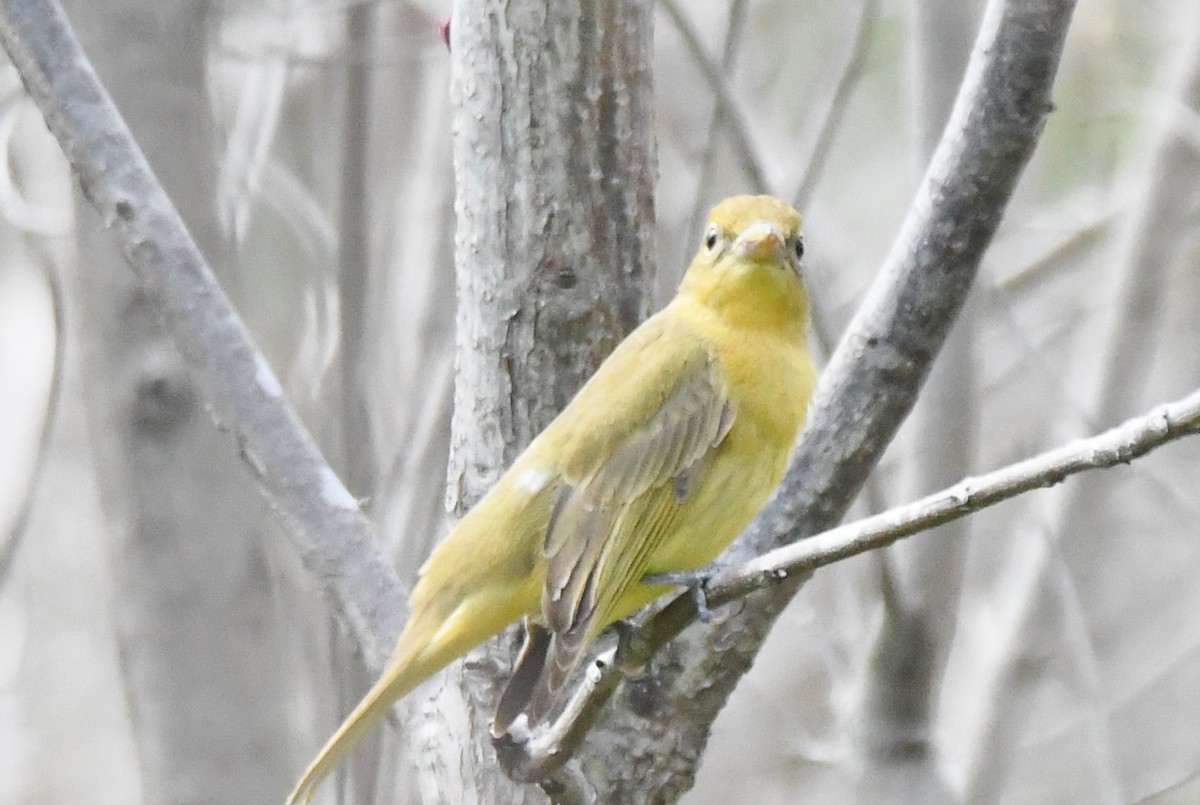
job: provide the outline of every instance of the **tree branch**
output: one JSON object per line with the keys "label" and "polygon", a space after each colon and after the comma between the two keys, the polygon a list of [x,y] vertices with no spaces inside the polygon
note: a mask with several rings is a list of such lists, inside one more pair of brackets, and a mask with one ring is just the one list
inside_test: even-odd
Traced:
{"label": "tree branch", "polygon": [[79,179],[83,191],[120,240],[131,267],[161,305],[162,318],[210,401],[219,427],[231,429],[266,498],[289,525],[288,532],[306,567],[329,589],[370,666],[381,670],[389,656],[407,608],[394,570],[377,548],[371,527],[284,397],[279,382],[230,304],[81,49],[59,4],[53,0],[3,0],[0,4],[0,39]]}
{"label": "tree branch", "polygon": [[[918,500],[770,551],[741,565],[715,574],[704,588],[705,603],[714,609],[789,579],[806,578],[820,567],[893,544],[900,539],[949,523],[1032,490],[1051,487],[1078,473],[1126,464],[1166,444],[1200,432],[1200,388],[1183,399],[1160,406],[1093,437],[1075,441],[978,477],[968,477],[952,486]],[[648,621],[615,655],[605,651],[588,669],[587,676],[559,719],[544,731],[529,735],[524,757],[518,758],[510,747],[508,761],[523,779],[539,779],[567,760],[601,710],[600,706],[614,691],[622,673],[642,667],[654,653],[698,618],[694,595],[681,595]]]}
{"label": "tree branch", "polygon": [[[455,408],[452,430],[448,497],[461,514],[477,501],[528,443],[552,420],[617,343],[644,318],[653,277],[654,159],[651,5],[639,0],[544,2],[540,0],[458,0],[451,29],[451,99],[454,109],[457,324]],[[427,790],[436,790],[441,798],[512,802],[544,800],[542,790],[515,786],[491,758],[490,730],[498,695],[512,662],[511,643],[498,640],[471,653],[447,674],[460,684],[444,687],[432,706],[422,707],[423,738],[418,772]],[[553,787],[575,791],[578,777],[564,776]]]}
{"label": "tree branch", "polygon": [[1126,464],[1162,446],[1183,437],[1200,433],[1200,389],[1177,401],[1160,406],[1093,437],[1078,440],[976,478],[969,477],[948,488],[914,502],[777,549],[713,579],[714,600],[720,604],[726,596],[736,598],[774,578],[815,569],[892,543],[899,539],[960,518],[1032,490],[1051,487],[1080,472]]}
{"label": "tree branch", "polygon": [[[850,705],[842,716],[856,798],[861,801],[920,801],[934,805],[953,801],[933,744],[938,692],[958,618],[960,593],[971,522],[961,519],[920,540],[908,542],[878,556],[880,619],[868,638],[864,661],[852,676]],[[907,444],[902,445],[901,499],[915,498],[955,482],[972,471],[980,415],[974,381],[978,305],[968,301],[922,388],[923,392],[907,425]],[[957,0],[918,0],[909,4],[908,57],[911,61],[915,165],[924,165],[937,147],[938,138],[951,112],[971,53],[972,39],[978,25],[976,9]]]}
{"label": "tree branch", "polygon": [[838,519],[908,411],[966,295],[1022,169],[1031,156],[1051,105],[1050,92],[1074,3],[1069,0],[991,0],[956,106],[910,211],[877,280],[830,361],[810,410],[808,425],[777,496],[741,539],[747,546],[776,546],[817,531]]}
{"label": "tree branch", "polygon": [[724,118],[733,148],[737,154],[751,186],[764,193],[774,192],[774,183],[770,181],[762,153],[754,138],[754,130],[736,97],[736,93],[725,79],[720,66],[707,52],[695,27],[675,0],[661,0],[660,4],[671,19],[712,91],[716,105]]}
{"label": "tree branch", "polygon": [[[719,134],[725,125],[726,109],[721,103],[714,102],[711,109],[705,139],[697,160],[699,174],[696,185],[688,227],[688,232],[702,232],[711,201],[709,197],[710,186],[716,166],[714,158],[719,140]],[[721,55],[720,72],[724,75],[731,73],[746,25],[747,13],[747,0],[732,0],[727,16],[728,20]],[[682,15],[682,11],[670,0],[665,0],[664,4],[671,9],[671,15]],[[766,188],[752,187],[748,188],[758,192],[767,192]]]}
{"label": "tree branch", "polygon": [[794,181],[794,188],[790,196],[796,209],[805,209],[824,171],[830,151],[853,94],[863,76],[870,44],[873,38],[876,22],[879,15],[879,0],[862,0],[857,20],[838,79],[826,107],[808,156],[802,166],[799,177]]}
{"label": "tree branch", "polygon": [[[1147,169],[1141,182],[1117,196],[1131,200],[1118,214],[1117,252],[1112,255],[1107,274],[1116,284],[1106,306],[1112,315],[1103,328],[1107,341],[1100,345],[1099,384],[1093,391],[1091,408],[1079,418],[1100,428],[1147,404],[1141,399],[1156,353],[1154,340],[1168,295],[1179,291],[1168,283],[1167,267],[1175,261],[1180,246],[1174,233],[1187,231],[1197,198],[1194,177],[1200,166],[1200,154],[1178,126],[1177,109],[1200,107],[1200,7],[1192,6],[1178,21],[1178,29],[1189,34],[1182,39],[1157,114],[1148,117]],[[1038,643],[1046,638],[1044,614],[1049,610],[1061,613],[1061,630],[1054,639],[1072,644],[1063,655],[1081,687],[1093,698],[1088,711],[1093,776],[1112,801],[1122,801],[1119,778],[1112,775],[1108,712],[1099,700],[1093,648],[1078,636],[1081,604],[1052,552],[1042,547],[1021,557],[1016,585],[1025,594],[998,609],[997,618],[1009,639],[996,643],[1002,648],[974,679],[981,700],[987,704],[978,720],[984,727],[972,749],[966,788],[967,801],[996,801],[1015,754],[997,749],[1012,742],[1027,720],[1033,704],[1013,693],[1024,685],[1031,657],[1044,655]],[[1104,498],[1100,486],[1082,483],[1066,488],[1047,505],[1045,530],[1062,546],[1081,540],[1094,545],[1095,500]]]}
{"label": "tree branch", "polygon": [[[1069,0],[993,0],[954,114],[910,214],[875,287],[832,360],[811,413],[809,427],[779,493],[743,538],[743,547],[757,550],[821,531],[839,519],[909,408],[957,311],[1049,110],[1049,93],[1074,3]],[[4,0],[0,5],[0,37],[76,171],[88,196],[125,242],[131,265],[162,301],[164,318],[217,410],[234,430],[269,499],[294,527],[290,531],[307,566],[332,589],[370,663],[382,667],[405,611],[393,570],[374,546],[368,524],[283,399],[280,387],[225,298],[81,53],[57,4],[47,0]],[[705,630],[704,640],[722,642],[723,651],[683,651],[657,706],[678,714],[662,728],[665,739],[648,750],[660,755],[660,790],[668,798],[689,785],[708,728],[794,587],[787,583],[722,629]],[[632,763],[618,739],[592,743]],[[638,719],[617,730],[631,736],[646,719],[627,710],[620,716]],[[658,617],[668,619],[683,606],[676,600]],[[603,757],[584,760],[611,768]]]}
{"label": "tree branch", "polygon": [[356,496],[374,496],[377,490],[375,443],[366,390],[369,364],[365,357],[369,349],[370,310],[369,300],[375,291],[370,258],[371,221],[369,167],[372,73],[375,51],[376,4],[351,5],[345,13],[346,37],[352,52],[363,57],[348,62],[345,68],[345,111],[342,123],[341,165],[339,174],[338,273],[339,328],[341,337],[340,368],[342,414],[341,431],[342,468],[348,486]]}
{"label": "tree branch", "polygon": [[[1073,0],[990,0],[954,110],[906,220],[876,282],[822,376],[805,431],[780,488],[738,542],[733,557],[760,552],[830,528],[842,516],[908,411],[965,297],[1018,178],[1032,153],[1050,108],[1050,93],[1074,5]],[[688,644],[671,648],[670,656],[657,659],[657,689],[653,709],[674,714],[669,723],[655,719],[659,797],[672,800],[690,785],[711,724],[739,679],[749,668],[769,628],[794,591],[795,584],[785,584],[756,597],[740,616],[713,629],[695,630]],[[620,737],[647,730],[647,713],[629,707],[605,711],[602,736],[594,735],[579,757],[585,768],[638,765],[637,748]]]}

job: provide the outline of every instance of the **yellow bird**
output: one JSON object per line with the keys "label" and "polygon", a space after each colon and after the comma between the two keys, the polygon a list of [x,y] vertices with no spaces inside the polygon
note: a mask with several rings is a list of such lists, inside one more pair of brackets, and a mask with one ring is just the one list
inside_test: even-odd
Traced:
{"label": "yellow bird", "polygon": [[305,804],[352,744],[402,696],[457,657],[524,615],[550,635],[534,703],[556,693],[584,649],[603,629],[672,589],[670,585],[642,583],[647,574],[695,569],[712,561],[754,516],[781,477],[814,385],[814,372],[805,341],[808,302],[801,275],[801,217],[788,205],[767,195],[730,197],[713,209],[699,249],[674,299],[621,343],[574,398],[440,544],[423,565],[411,599],[411,613],[387,670],[318,754],[287,801]]}

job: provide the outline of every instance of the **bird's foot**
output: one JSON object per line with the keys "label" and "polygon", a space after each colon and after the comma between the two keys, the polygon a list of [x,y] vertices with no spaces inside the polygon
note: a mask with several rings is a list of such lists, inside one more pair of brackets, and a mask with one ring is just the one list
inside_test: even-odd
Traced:
{"label": "bird's foot", "polygon": [[716,566],[709,565],[697,569],[680,571],[670,571],[646,574],[643,578],[643,583],[652,584],[667,584],[685,587],[691,595],[700,621],[708,623],[712,620],[713,614],[708,605],[707,592],[707,584],[717,570]]}

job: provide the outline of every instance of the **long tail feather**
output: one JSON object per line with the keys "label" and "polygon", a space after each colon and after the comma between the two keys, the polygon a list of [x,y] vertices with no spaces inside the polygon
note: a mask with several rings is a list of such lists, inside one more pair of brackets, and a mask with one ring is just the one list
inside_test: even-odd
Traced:
{"label": "long tail feather", "polygon": [[413,657],[400,659],[391,666],[391,671],[377,682],[328,741],[304,773],[287,800],[287,805],[307,805],[320,784],[333,770],[357,740],[379,720],[398,699],[406,694],[446,663],[440,657],[424,660],[424,652],[417,651]]}
{"label": "long tail feather", "polygon": [[287,800],[287,805],[307,805],[317,787],[332,771],[354,743],[386,713],[391,705],[430,676],[483,640],[495,634],[524,613],[535,594],[528,591],[516,595],[510,587],[490,590],[475,588],[471,596],[454,604],[442,597],[433,606],[416,608],[398,644],[396,653],[387,670],[329,740],[304,774]]}

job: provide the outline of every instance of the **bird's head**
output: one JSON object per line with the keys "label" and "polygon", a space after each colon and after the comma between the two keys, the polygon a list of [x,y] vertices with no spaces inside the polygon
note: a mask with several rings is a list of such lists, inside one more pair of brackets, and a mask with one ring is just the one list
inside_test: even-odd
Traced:
{"label": "bird's head", "polygon": [[739,326],[803,327],[808,306],[801,269],[804,245],[801,234],[801,217],[790,205],[770,196],[737,196],[724,200],[712,210],[697,254],[684,277],[680,292],[693,298]]}

